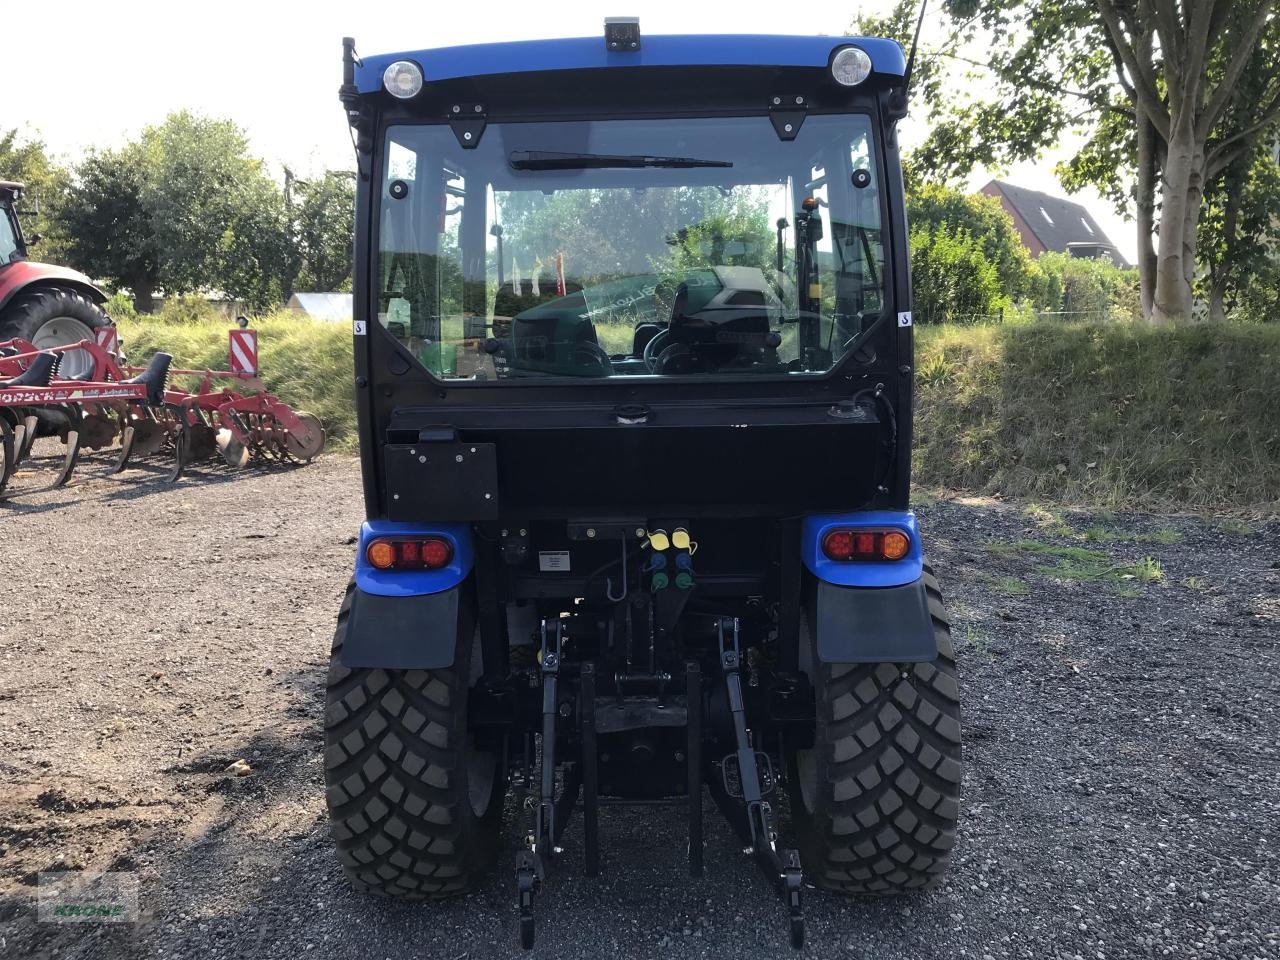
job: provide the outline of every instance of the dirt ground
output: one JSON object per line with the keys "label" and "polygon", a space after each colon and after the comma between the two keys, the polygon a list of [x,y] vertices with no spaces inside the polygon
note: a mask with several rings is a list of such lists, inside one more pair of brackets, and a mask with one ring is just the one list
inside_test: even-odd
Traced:
{"label": "dirt ground", "polygon": [[[322,691],[333,618],[349,574],[362,507],[356,462],[336,455],[294,472],[203,470],[170,488],[140,469],[113,480],[89,457],[70,486],[0,502],[0,554],[9,570],[0,626],[0,957],[463,958],[518,956],[510,856],[483,890],[446,905],[406,905],[359,898],[344,883],[327,835],[321,760]],[[917,511],[952,612],[964,694],[966,773],[961,833],[951,871],[940,888],[900,900],[843,901],[809,891],[810,956],[888,958],[1280,958],[1280,525],[1208,517],[1058,513],[1020,505],[924,497]],[[694,882],[683,875],[684,829],[661,810],[602,813],[603,878],[582,878],[580,834],[571,826],[565,855],[537,904],[541,936],[537,957],[787,957],[782,910],[707,803],[707,876]],[[37,923],[34,898],[40,870],[128,871],[139,879],[141,915],[137,923]],[[247,777],[224,772],[237,759],[251,765]]]}

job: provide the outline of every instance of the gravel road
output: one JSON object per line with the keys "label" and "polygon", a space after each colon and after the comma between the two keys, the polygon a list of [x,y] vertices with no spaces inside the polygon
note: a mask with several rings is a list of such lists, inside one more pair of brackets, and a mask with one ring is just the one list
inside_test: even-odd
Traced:
{"label": "gravel road", "polygon": [[[0,627],[0,957],[472,958],[518,956],[509,858],[491,883],[469,898],[433,907],[360,899],[345,887],[329,842],[323,803],[320,733],[322,684],[334,613],[349,573],[361,506],[357,465],[336,455],[292,473],[204,471],[169,489],[139,471],[108,480],[90,458],[70,487],[0,503],[0,554],[10,571]],[[996,502],[925,498],[918,512],[953,615],[964,694],[966,773],[961,833],[951,871],[941,888],[902,900],[839,901],[813,890],[807,900],[811,957],[972,958],[1280,957],[1280,524],[1184,516],[1062,514]],[[536,906],[542,920],[536,958],[786,957],[782,910],[707,803],[707,877],[692,882],[683,875],[684,829],[661,811],[603,812],[604,877],[582,879],[580,832],[569,829],[566,858]],[[133,871],[141,885],[138,923],[37,924],[35,873],[55,869]],[[223,772],[238,758],[252,766],[248,777]]]}

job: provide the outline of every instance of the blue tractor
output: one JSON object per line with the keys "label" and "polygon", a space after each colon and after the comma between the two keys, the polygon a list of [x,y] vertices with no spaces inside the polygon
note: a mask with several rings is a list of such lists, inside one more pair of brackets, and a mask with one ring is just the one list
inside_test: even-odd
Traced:
{"label": "blue tractor", "polygon": [[534,898],[560,853],[563,829],[580,812],[586,874],[599,872],[598,810],[630,803],[682,810],[691,873],[703,870],[703,795],[712,799],[783,899],[792,944],[802,944],[804,882],[844,895],[893,894],[931,885],[944,871],[955,837],[962,760],[957,679],[946,615],[909,502],[913,382],[912,306],[897,124],[906,114],[908,62],[892,40],[822,36],[642,36],[637,20],[615,19],[600,37],[465,46],[363,57],[345,40],[342,100],[358,157],[354,300],[355,387],[366,512],[353,576],[339,615],[326,696],[326,800],[345,872],[360,891],[425,900],[462,894],[484,882],[508,847],[524,946],[534,942]]}

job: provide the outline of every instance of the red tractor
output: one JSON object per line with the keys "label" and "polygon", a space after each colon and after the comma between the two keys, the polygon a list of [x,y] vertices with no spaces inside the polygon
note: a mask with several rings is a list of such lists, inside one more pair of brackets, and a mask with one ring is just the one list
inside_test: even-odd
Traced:
{"label": "red tractor", "polygon": [[[30,261],[15,207],[24,187],[17,182],[0,181],[0,341],[21,337],[41,349],[95,339],[95,329],[111,323],[102,306],[107,297],[87,276],[68,268]],[[73,378],[89,371],[93,360],[78,350],[69,352],[64,358],[59,371],[62,377]]]}

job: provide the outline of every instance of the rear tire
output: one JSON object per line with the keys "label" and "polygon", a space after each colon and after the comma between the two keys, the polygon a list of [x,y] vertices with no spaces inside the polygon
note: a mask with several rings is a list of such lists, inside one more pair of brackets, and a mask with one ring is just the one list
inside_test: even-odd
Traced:
{"label": "rear tire", "polygon": [[493,868],[500,850],[505,785],[495,756],[476,750],[466,731],[469,683],[480,673],[478,636],[474,616],[463,602],[454,667],[444,670],[350,669],[340,663],[355,586],[350,583],[338,618],[327,684],[325,774],[331,829],[346,875],[361,892],[406,899],[437,899],[467,893]]}
{"label": "rear tire", "polygon": [[[110,319],[98,304],[80,292],[67,287],[41,287],[17,295],[0,316],[0,340],[20,338],[30,341],[39,349],[76,343],[84,339],[93,339],[97,328],[110,324]],[[89,370],[93,361],[82,351],[75,351],[64,356],[58,375],[64,378],[74,377]]]}
{"label": "rear tire", "polygon": [[801,631],[801,665],[814,683],[818,715],[813,749],[796,752],[791,763],[789,787],[799,849],[807,877],[821,887],[844,894],[894,894],[933,885],[944,871],[955,840],[962,769],[958,687],[949,627],[936,579],[926,566],[924,576],[939,656],[930,663],[825,664],[818,661],[804,620]]}

